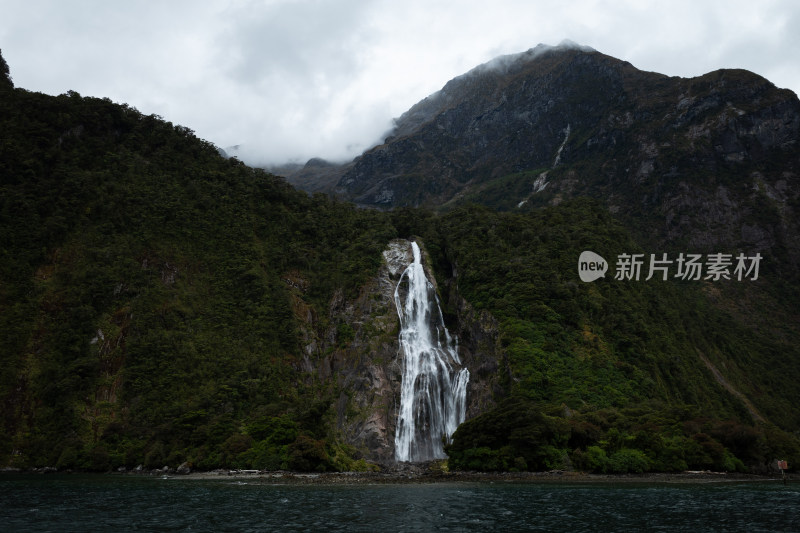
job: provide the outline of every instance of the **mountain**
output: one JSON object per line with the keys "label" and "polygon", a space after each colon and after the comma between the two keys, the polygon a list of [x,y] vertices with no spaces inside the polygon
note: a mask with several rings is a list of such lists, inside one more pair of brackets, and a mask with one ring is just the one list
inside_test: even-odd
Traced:
{"label": "mountain", "polygon": [[[653,222],[666,213],[637,207],[643,188],[586,173],[589,193],[559,189],[582,164],[593,169],[594,143],[569,141],[586,127],[563,101],[559,110],[575,122],[554,126],[551,151],[522,179],[543,180],[524,205],[514,191],[500,195],[500,181],[466,179],[454,170],[449,184],[465,184],[444,211],[402,206],[390,210],[366,209],[338,199],[296,191],[281,178],[230,159],[188,129],[121,104],[72,92],[53,97],[13,87],[8,75],[0,93],[0,467],[102,470],[125,468],[248,468],[316,471],[370,469],[393,464],[402,362],[395,295],[415,240],[421,250],[421,262],[463,366],[469,371],[464,421],[445,447],[451,468],[495,470],[570,468],[603,472],[698,469],[768,471],[776,458],[800,462],[798,307],[800,299],[791,240],[797,201],[791,143],[767,149],[776,167],[763,164],[758,190],[733,170],[750,163],[714,159],[718,171],[692,174],[689,162],[678,162],[686,187],[683,198],[697,209],[681,213],[673,235]],[[578,257],[587,249],[612,260],[625,254],[700,252],[764,253],[758,279],[617,279],[579,280]],[[385,148],[408,141],[459,106],[442,97],[407,114]],[[564,63],[621,65],[594,52],[572,49],[531,51],[530,65],[549,62],[553,75],[565,76]],[[345,168],[314,160],[304,168],[310,176],[321,171],[320,187],[343,179],[371,157],[372,150]],[[463,81],[517,70],[521,58],[507,58],[468,75],[451,87],[460,101],[473,91],[454,91]],[[428,134],[444,161],[456,161],[470,150],[457,139]],[[604,128],[620,143],[652,122]],[[732,230],[697,223],[734,215],[742,219]],[[572,103],[589,114],[598,104],[574,91]],[[667,179],[657,172],[664,152],[660,146],[647,179]],[[696,141],[698,162],[718,152]],[[762,103],[776,91],[765,81]],[[703,197],[704,187],[727,192]],[[470,189],[483,204],[467,201]]]}
{"label": "mountain", "polygon": [[[576,45],[566,44],[557,47],[539,46],[520,54],[500,57],[448,82],[441,90],[418,103],[400,117],[391,136],[338,171],[341,176],[328,190],[361,204],[380,207],[427,206],[447,209],[469,201],[504,210],[528,209],[586,195],[597,199],[635,228],[645,228],[654,245],[682,245],[706,250],[715,247],[740,247],[755,251],[780,248],[795,275],[800,264],[800,228],[797,216],[800,187],[800,104],[796,95],[744,70],[719,70],[690,80],[641,71],[628,63]],[[312,165],[289,179],[294,185],[322,190]]]}
{"label": "mountain", "polygon": [[[327,436],[334,428],[326,414],[335,396],[335,382],[305,379],[301,332],[323,337],[313,358],[340,342],[336,329],[344,326],[328,313],[332,297],[350,297],[377,270],[385,244],[397,235],[388,220],[380,214],[298,192],[277,177],[222,157],[214,145],[196,138],[190,130],[105,99],[85,97],[71,91],[56,97],[16,89],[0,92],[0,347],[0,466],[47,466],[101,470],[123,466],[155,468],[190,461],[196,469],[242,464],[302,469],[351,469],[357,467],[343,440]],[[302,330],[300,316],[322,317],[315,331]],[[250,459],[234,459],[247,451]]]}

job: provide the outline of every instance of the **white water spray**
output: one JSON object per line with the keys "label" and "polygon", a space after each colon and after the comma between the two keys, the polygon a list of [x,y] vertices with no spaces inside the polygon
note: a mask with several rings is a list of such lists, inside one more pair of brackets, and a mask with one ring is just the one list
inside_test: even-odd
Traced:
{"label": "white water spray", "polygon": [[[446,457],[443,450],[443,437],[448,440],[465,417],[466,407],[466,389],[469,378],[469,371],[461,366],[457,349],[445,326],[438,300],[433,286],[426,277],[421,262],[421,254],[417,243],[412,242],[413,261],[402,274],[394,295],[401,327],[399,339],[403,356],[403,367],[400,404],[395,439],[395,457],[397,461],[423,461]],[[407,280],[407,293],[405,301],[401,303],[400,286]]]}

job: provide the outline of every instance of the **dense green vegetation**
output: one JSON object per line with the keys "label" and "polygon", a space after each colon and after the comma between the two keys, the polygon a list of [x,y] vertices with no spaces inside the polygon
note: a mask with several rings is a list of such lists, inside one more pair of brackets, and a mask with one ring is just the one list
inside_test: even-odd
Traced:
{"label": "dense green vegetation", "polygon": [[[800,426],[796,330],[777,335],[768,325],[772,316],[796,316],[797,288],[767,275],[746,289],[731,283],[599,280],[585,285],[576,276],[577,255],[588,248],[610,259],[623,252],[645,252],[601,205],[584,199],[522,213],[502,213],[472,204],[441,215],[414,209],[379,212],[295,191],[281,179],[224,157],[188,129],[105,99],[87,98],[72,92],[55,97],[14,89],[8,77],[0,77],[0,134],[0,466],[52,466],[102,471],[123,466],[174,467],[185,461],[201,469],[224,467],[311,470],[368,468],[338,432],[333,404],[343,391],[334,377],[303,373],[303,331],[313,330],[321,341],[313,357],[323,357],[353,341],[355,328],[332,317],[331,303],[336,297],[354,298],[380,265],[381,252],[392,237],[422,236],[443,290],[453,290],[477,309],[488,311],[498,321],[501,383],[496,407],[460,426],[449,446],[450,467],[483,470],[576,468],[605,473],[706,468],[734,470],[761,466],[778,456],[798,465]],[[743,290],[771,295],[769,308],[745,322],[739,310],[712,301],[731,302]],[[722,369],[732,393],[717,381],[711,368]],[[455,320],[458,312],[445,308],[448,319]]]}
{"label": "dense green vegetation", "polygon": [[0,161],[0,318],[2,361],[0,393],[4,403],[0,463],[104,469],[126,465],[164,466],[188,460],[200,467],[231,465],[324,469],[349,467],[325,417],[330,401],[326,386],[305,387],[295,371],[299,347],[288,278],[305,280],[304,300],[323,317],[334,290],[354,291],[379,265],[381,249],[396,233],[386,217],[318,196],[309,198],[273,176],[221,157],[213,146],[196,138],[190,130],[111,102],[70,93],[55,98],[17,90],[0,98],[3,157]]}
{"label": "dense green vegetation", "polygon": [[11,80],[9,68],[7,64],[0,54],[0,89],[9,89],[13,88],[13,81]]}
{"label": "dense green vegetation", "polygon": [[[515,379],[511,390],[538,400],[556,401],[576,408],[586,404],[607,407],[650,398],[693,404],[716,411],[745,414],[745,408],[734,400],[722,401],[710,371],[697,369],[700,355],[719,363],[727,358],[749,368],[763,369],[765,378],[781,380],[758,384],[759,389],[772,386],[784,392],[783,403],[763,405],[764,415],[791,428],[800,427],[799,415],[787,407],[800,400],[800,392],[792,385],[799,376],[792,359],[798,349],[789,338],[777,339],[765,332],[754,331],[745,323],[709,303],[706,294],[715,289],[733,290],[738,282],[770,290],[769,280],[713,282],[663,281],[658,277],[645,282],[646,268],[639,281],[614,280],[612,266],[605,278],[589,284],[577,280],[577,259],[582,250],[594,250],[612,262],[621,253],[646,253],[610,215],[591,200],[580,200],[524,214],[497,213],[480,206],[458,210],[444,217],[440,231],[447,236],[445,245],[448,261],[459,265],[458,289],[475,307],[488,309],[502,323],[502,339]],[[769,368],[780,369],[774,377]]]}
{"label": "dense green vegetation", "polygon": [[[518,456],[532,469],[553,468],[569,455],[578,467],[601,471],[613,467],[585,463],[587,453],[646,453],[647,469],[670,470],[712,465],[689,449],[699,440],[719,448],[712,467],[765,464],[781,454],[800,460],[797,438],[781,432],[772,423],[796,432],[800,425],[795,405],[800,401],[798,351],[792,335],[779,337],[709,303],[708,294],[735,290],[737,282],[686,282],[653,280],[627,281],[613,279],[613,265],[606,277],[589,284],[577,281],[577,258],[582,250],[594,250],[611,262],[621,253],[646,253],[630,237],[630,233],[592,200],[578,200],[553,208],[544,208],[525,214],[498,213],[482,207],[462,208],[445,216],[441,224],[448,260],[458,265],[460,294],[478,308],[489,310],[500,321],[507,374],[507,390],[517,399],[512,408],[500,407],[464,424],[456,433],[450,450],[453,466],[485,469],[512,468]],[[729,424],[754,437],[748,446],[733,446],[716,428]],[[669,462],[657,455],[669,442],[682,449],[680,460]],[[726,368],[726,382],[743,396],[728,392],[709,367]],[[760,282],[747,281],[751,290],[773,290],[763,276]],[[540,414],[542,409],[559,414],[552,419]],[[510,436],[521,432],[528,436],[517,442]],[[520,455],[508,456],[508,445]],[[767,435],[775,449],[763,444]],[[650,433],[650,441],[641,437],[640,432]],[[741,398],[756,398],[755,405]],[[781,391],[766,396],[764,390]],[[607,431],[620,432],[612,439]],[[792,302],[785,294],[780,301]]]}
{"label": "dense green vegetation", "polygon": [[742,472],[765,465],[779,457],[794,463],[800,459],[800,447],[796,438],[772,425],[758,426],[732,418],[722,419],[704,415],[696,406],[665,403],[651,400],[621,408],[588,409],[581,411],[555,406],[546,407],[522,396],[513,396],[493,409],[461,425],[447,449],[450,468],[483,471],[511,471],[573,469],[597,473],[612,473],[675,472],[687,470],[704,470]]}

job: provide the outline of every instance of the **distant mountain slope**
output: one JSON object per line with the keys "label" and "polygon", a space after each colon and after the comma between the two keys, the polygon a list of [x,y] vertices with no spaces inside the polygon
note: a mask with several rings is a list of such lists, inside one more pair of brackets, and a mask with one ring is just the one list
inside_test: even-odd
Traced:
{"label": "distant mountain slope", "polygon": [[[498,58],[448,82],[440,91],[421,101],[397,119],[393,135],[343,168],[335,192],[362,204],[384,207],[411,206],[449,207],[469,201],[504,210],[525,209],[586,195],[599,199],[643,237],[659,245],[687,246],[706,251],[722,247],[743,248],[753,251],[772,250],[787,260],[787,267],[796,275],[800,261],[800,144],[800,102],[792,91],[777,88],[764,78],[743,70],[721,70],[688,80],[639,70],[627,63],[588,49],[568,45],[557,47],[539,46],[524,53]],[[302,188],[306,182],[322,190],[313,168],[309,167],[289,181]],[[336,175],[327,167],[325,176]]]}

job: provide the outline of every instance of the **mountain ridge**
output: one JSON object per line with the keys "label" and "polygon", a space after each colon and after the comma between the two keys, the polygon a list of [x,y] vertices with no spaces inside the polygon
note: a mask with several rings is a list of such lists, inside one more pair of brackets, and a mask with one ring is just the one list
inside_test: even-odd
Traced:
{"label": "mountain ridge", "polygon": [[[751,233],[766,236],[762,274],[754,280],[580,280],[575,269],[578,256],[588,248],[607,258],[658,252],[647,239],[647,218],[634,228],[622,207],[615,214],[602,199],[555,197],[506,210],[465,202],[441,213],[419,208],[361,209],[351,203],[295,190],[279,177],[226,158],[189,129],[110,101],[69,92],[55,97],[11,87],[0,91],[0,370],[0,467],[92,470],[222,468],[325,470],[375,469],[392,460],[401,354],[394,295],[405,254],[385,254],[389,247],[418,242],[448,330],[458,337],[459,356],[470,371],[466,420],[448,446],[451,468],[500,470],[579,469],[601,472],[679,471],[687,468],[768,471],[777,457],[800,465],[798,402],[798,285],[791,277],[791,251],[770,228],[793,215],[791,179],[781,188],[765,168],[759,197],[769,208],[749,223]],[[533,181],[549,168],[544,195],[570,177],[556,156],[568,157],[571,132],[556,128],[544,168],[527,171]],[[722,218],[743,195],[728,182],[729,195],[711,196],[702,208],[706,218]],[[487,203],[515,195],[490,196],[496,181],[480,191]],[[309,168],[332,169],[317,160]]]}
{"label": "mountain ridge", "polygon": [[[328,192],[363,205],[382,208],[423,205],[445,210],[465,202],[475,202],[504,210],[529,209],[579,196],[597,197],[613,211],[628,217],[634,231],[645,221],[656,230],[650,237],[654,245],[671,248],[688,244],[709,252],[713,246],[746,247],[754,251],[786,249],[794,276],[800,268],[800,247],[797,199],[800,195],[800,102],[791,90],[779,89],[761,76],[739,69],[720,69],[691,79],[637,70],[631,64],[586,48],[574,46],[540,47],[489,62],[449,81],[441,90],[416,104],[398,118],[392,135],[345,166],[320,168],[310,164],[287,179],[296,186],[317,192]],[[712,215],[704,206],[717,205]]]}

